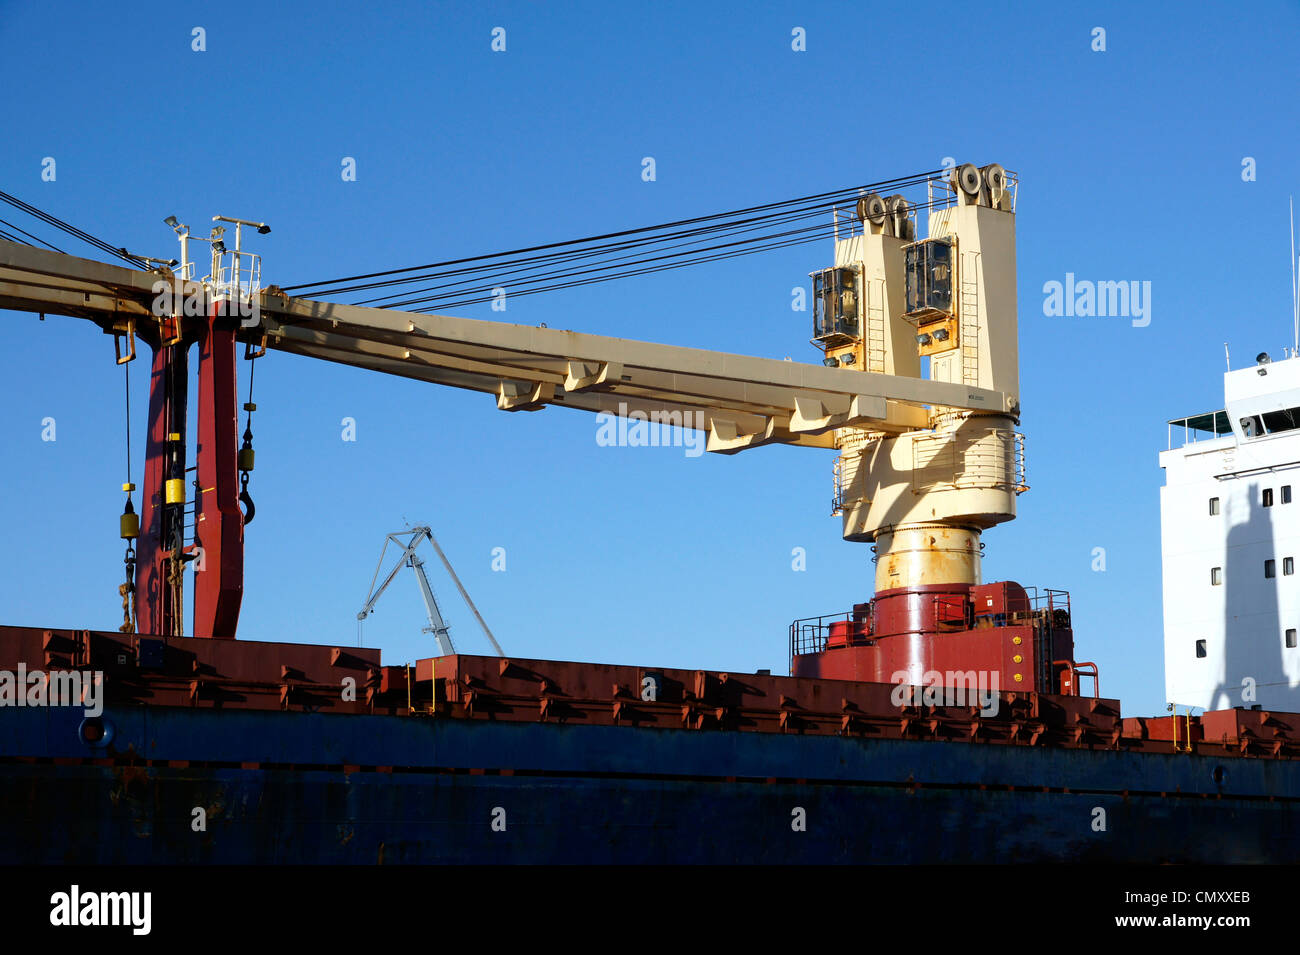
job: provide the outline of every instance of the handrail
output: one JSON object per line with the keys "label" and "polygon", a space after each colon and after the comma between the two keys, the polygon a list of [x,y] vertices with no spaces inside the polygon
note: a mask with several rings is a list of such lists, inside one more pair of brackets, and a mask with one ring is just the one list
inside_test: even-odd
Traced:
{"label": "handrail", "polygon": [[1077,681],[1079,677],[1091,677],[1094,681],[1094,691],[1093,698],[1099,698],[1100,694],[1099,681],[1099,669],[1096,663],[1088,661],[1077,662],[1072,660],[1053,660],[1052,665],[1065,667],[1074,678],[1071,682],[1074,691],[1072,695],[1081,696]]}

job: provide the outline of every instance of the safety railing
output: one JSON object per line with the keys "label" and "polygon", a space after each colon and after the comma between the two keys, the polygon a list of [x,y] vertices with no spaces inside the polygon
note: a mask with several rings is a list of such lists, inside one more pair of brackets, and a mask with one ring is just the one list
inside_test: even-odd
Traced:
{"label": "safety railing", "polygon": [[1048,588],[1040,589],[1033,586],[1024,588],[1028,594],[1031,611],[1052,611],[1063,610],[1068,620],[1071,606],[1069,591]]}
{"label": "safety railing", "polygon": [[913,461],[912,466],[913,490],[917,493],[948,489],[985,489],[1012,488],[1017,494],[1027,490],[1024,435],[1005,429],[994,429],[975,435],[966,435],[950,431],[916,435],[912,442]]}
{"label": "safety railing", "polygon": [[[957,205],[957,190],[946,171],[939,176],[927,180],[927,193],[928,207],[932,210],[941,210]],[[1010,197],[1010,212],[1016,212],[1019,182],[1018,173],[1003,169],[1004,181],[1003,192]]]}
{"label": "safety railing", "polygon": [[261,256],[251,253],[241,252],[236,259],[234,251],[223,253],[216,273],[206,279],[218,297],[225,296],[245,300],[251,300],[261,290]]}
{"label": "safety railing", "polygon": [[1093,698],[1099,697],[1099,671],[1096,663],[1084,661],[1077,662],[1070,660],[1052,660],[1052,666],[1064,668],[1061,677],[1061,692],[1066,695],[1083,696],[1079,683],[1081,677],[1090,677],[1093,681]]}
{"label": "safety railing", "polygon": [[850,492],[855,482],[863,460],[862,453],[868,446],[882,437],[882,433],[856,428],[843,428],[838,433],[840,453],[833,464],[833,493],[831,509],[832,516],[840,514],[848,501]]}
{"label": "safety railing", "polygon": [[842,513],[845,502],[845,490],[849,483],[846,474],[850,467],[842,455],[835,459],[833,466],[833,494],[831,506],[831,516],[837,516]]}
{"label": "safety railing", "polygon": [[844,613],[824,615],[796,620],[790,626],[790,657],[821,652],[833,646],[844,646],[867,645],[870,641],[864,630],[867,625],[865,615],[852,610]]}
{"label": "safety railing", "polygon": [[[1210,441],[1233,434],[1226,411],[1220,410],[1168,421],[1167,448],[1171,450],[1201,441]],[[1175,444],[1175,435],[1181,432],[1181,443]]]}

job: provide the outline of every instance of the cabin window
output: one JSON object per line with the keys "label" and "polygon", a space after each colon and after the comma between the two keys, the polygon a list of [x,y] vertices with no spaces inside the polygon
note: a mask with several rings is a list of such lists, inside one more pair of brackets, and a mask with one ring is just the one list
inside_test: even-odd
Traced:
{"label": "cabin window", "polygon": [[1222,581],[1222,568],[1218,567],[1211,568],[1211,584],[1215,586],[1221,585]]}
{"label": "cabin window", "polygon": [[1281,504],[1290,504],[1292,499],[1291,492],[1291,485],[1285,485],[1281,487]]}
{"label": "cabin window", "polygon": [[1287,629],[1285,632],[1285,646],[1288,648],[1297,648],[1297,629]]}
{"label": "cabin window", "polygon": [[1214,516],[1220,514],[1220,499],[1217,497],[1213,497],[1209,499],[1209,515]]}
{"label": "cabin window", "polygon": [[1269,488],[1265,488],[1262,492],[1262,502],[1264,507],[1269,507],[1273,506],[1273,489]]}
{"label": "cabin window", "polygon": [[1264,576],[1267,578],[1271,578],[1275,577],[1275,560],[1271,559],[1267,559],[1264,563]]}
{"label": "cabin window", "polygon": [[1265,428],[1269,434],[1294,430],[1300,427],[1300,408],[1291,408],[1282,411],[1268,412],[1263,413],[1261,417]]}
{"label": "cabin window", "polygon": [[1207,656],[1206,641],[1205,639],[1200,639],[1196,641],[1196,654],[1197,658],[1204,658]]}
{"label": "cabin window", "polygon": [[1239,419],[1239,424],[1243,435],[1247,438],[1259,437],[1268,434],[1284,433],[1300,428],[1300,407],[1247,416]]}
{"label": "cabin window", "polygon": [[1294,571],[1294,559],[1291,557],[1286,557],[1283,561],[1283,575],[1293,575]]}

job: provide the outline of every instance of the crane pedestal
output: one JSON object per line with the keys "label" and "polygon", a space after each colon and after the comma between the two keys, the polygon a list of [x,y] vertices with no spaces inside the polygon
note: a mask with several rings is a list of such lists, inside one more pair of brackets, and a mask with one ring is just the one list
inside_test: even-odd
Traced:
{"label": "crane pedestal", "polygon": [[791,628],[791,675],[899,684],[952,686],[973,678],[999,683],[995,688],[1050,693],[1077,693],[1077,680],[1073,680],[1073,640],[1068,592],[1056,591],[1032,592],[1012,581],[986,584],[952,583],[916,584],[879,591],[873,600],[856,606],[847,614],[796,621]]}

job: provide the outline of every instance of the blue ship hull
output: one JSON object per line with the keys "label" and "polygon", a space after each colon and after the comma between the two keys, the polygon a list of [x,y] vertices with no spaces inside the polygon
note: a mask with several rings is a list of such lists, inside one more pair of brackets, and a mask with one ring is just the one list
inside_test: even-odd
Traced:
{"label": "blue ship hull", "polygon": [[[454,719],[132,707],[104,713],[113,735],[102,748],[90,748],[79,738],[80,709],[0,709],[0,806],[0,863],[806,863],[1067,862],[1291,863],[1300,855],[1300,762],[1284,759],[1234,759],[1093,749]],[[196,809],[203,809],[206,828],[196,832]]]}

